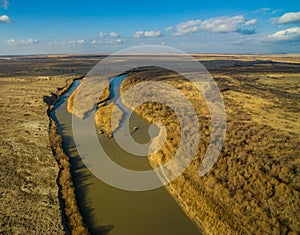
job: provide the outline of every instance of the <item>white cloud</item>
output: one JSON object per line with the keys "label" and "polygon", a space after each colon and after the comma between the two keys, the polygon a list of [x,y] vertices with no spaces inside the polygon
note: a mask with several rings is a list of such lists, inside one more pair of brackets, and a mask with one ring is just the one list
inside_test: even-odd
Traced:
{"label": "white cloud", "polygon": [[257,19],[251,19],[253,20],[249,20],[244,23],[245,26],[253,25],[257,23]]}
{"label": "white cloud", "polygon": [[173,26],[170,26],[166,28],[166,31],[171,31],[173,28]]}
{"label": "white cloud", "polygon": [[134,37],[139,38],[148,38],[163,37],[162,33],[160,32],[162,31],[137,31],[136,33],[135,31]]}
{"label": "white cloud", "polygon": [[121,44],[124,42],[122,38],[108,39],[109,38],[102,40],[94,40],[90,41],[90,44],[93,45],[106,45]]}
{"label": "white cloud", "polygon": [[2,15],[1,17],[0,15],[0,23],[8,23],[6,24],[10,23],[11,23],[11,22],[10,18],[6,15]]}
{"label": "white cloud", "polygon": [[271,8],[264,7],[264,8],[259,9],[254,12],[256,13],[265,13],[271,10]]}
{"label": "white cloud", "polygon": [[39,40],[35,39],[29,39],[23,42],[26,44],[39,44],[40,43]]}
{"label": "white cloud", "polygon": [[101,42],[97,40],[92,40],[91,43],[93,45],[100,44]]}
{"label": "white cloud", "polygon": [[114,32],[112,32],[110,33],[110,37],[116,38],[114,37],[119,37],[119,34]]}
{"label": "white cloud", "polygon": [[101,32],[99,34],[100,38],[102,38],[108,35],[106,34],[108,33]]}
{"label": "white cloud", "polygon": [[270,40],[277,41],[282,41],[291,40],[300,39],[300,27],[292,27],[294,28],[289,28],[284,30],[278,31],[277,32],[273,34],[268,36],[269,41]]}
{"label": "white cloud", "polygon": [[76,41],[74,41],[74,43],[81,44],[85,44],[86,43],[85,39],[80,39]]}
{"label": "white cloud", "polygon": [[106,37],[117,38],[121,36],[117,33],[115,32],[108,33],[104,32],[100,32],[99,35],[100,38],[108,38]]}
{"label": "white cloud", "polygon": [[73,46],[86,44],[86,40],[84,39],[81,39],[77,40],[70,40],[61,42],[63,46]]}
{"label": "white cloud", "polygon": [[123,39],[119,38],[117,39],[115,39],[114,42],[115,44],[119,44],[123,43]]}
{"label": "white cloud", "polygon": [[88,41],[84,39],[77,39],[79,40],[74,40],[58,41],[51,41],[47,43],[48,46],[63,47],[71,48],[79,46],[85,46],[87,45],[89,41]]}
{"label": "white cloud", "polygon": [[275,9],[277,10],[273,10],[272,13],[273,14],[277,14],[275,13],[281,12],[284,10],[282,9]]}
{"label": "white cloud", "polygon": [[217,33],[224,33],[235,32],[239,29],[239,25],[245,22],[245,18],[241,15],[236,15],[238,16],[229,17],[227,16],[214,18],[203,21],[201,25],[201,30],[206,31]]}
{"label": "white cloud", "polygon": [[224,16],[213,18],[212,18],[202,21],[198,19],[196,20],[192,20],[184,22],[181,23],[176,26],[176,32],[173,34],[176,36],[181,36],[194,33],[201,31],[205,32],[222,33],[226,33],[235,32],[243,34],[254,34],[257,30],[253,30],[241,29],[242,24],[243,25],[247,26],[255,24],[257,21],[257,19],[248,20],[248,22],[242,15],[238,15],[232,17]]}
{"label": "white cloud", "polygon": [[7,40],[7,43],[11,45],[28,45],[39,44],[40,42],[39,40],[35,39],[20,40],[10,39],[11,40]]}
{"label": "white cloud", "polygon": [[11,39],[7,40],[7,43],[10,44],[15,44],[16,42],[16,40],[14,39]]}
{"label": "white cloud", "polygon": [[180,36],[189,34],[194,33],[199,31],[200,29],[201,20],[197,19],[198,20],[192,20],[184,22],[181,23],[176,26],[176,32],[173,34],[176,36]]}
{"label": "white cloud", "polygon": [[7,9],[9,4],[9,0],[0,0],[0,7],[5,8],[3,9]]}
{"label": "white cloud", "polygon": [[290,13],[285,13],[285,14],[278,18],[272,18],[270,21],[274,23],[281,24],[287,24],[292,23],[290,24],[296,23],[300,23],[300,12],[288,12]]}

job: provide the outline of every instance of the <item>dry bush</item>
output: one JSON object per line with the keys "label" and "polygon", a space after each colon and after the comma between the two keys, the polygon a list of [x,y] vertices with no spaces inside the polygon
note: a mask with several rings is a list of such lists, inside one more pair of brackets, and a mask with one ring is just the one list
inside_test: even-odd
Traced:
{"label": "dry bush", "polygon": [[[88,230],[84,223],[77,204],[74,185],[73,184],[70,165],[68,156],[64,153],[62,145],[62,140],[61,136],[57,133],[57,127],[54,121],[49,117],[50,122],[49,127],[49,139],[51,148],[54,156],[58,163],[59,167],[59,173],[57,182],[59,187],[60,198],[63,205],[63,213],[66,219],[67,223],[67,227],[71,234],[79,235],[89,234]],[[58,92],[58,97],[57,101],[59,100],[61,95],[67,91],[72,84],[73,80],[70,80],[67,84],[67,86]],[[49,115],[53,107],[54,106],[49,106],[48,111]]]}
{"label": "dry bush", "polygon": [[[129,87],[148,79],[166,82],[181,90],[195,107],[201,126],[199,151],[189,168],[179,177],[166,187],[192,220],[208,233],[219,234],[300,234],[300,187],[299,136],[295,131],[287,132],[277,125],[259,122],[255,115],[264,114],[261,104],[273,103],[271,107],[284,107],[287,103],[291,103],[296,107],[300,107],[292,99],[298,97],[275,91],[270,93],[257,85],[253,89],[248,85],[253,83],[257,84],[258,79],[248,75],[237,81],[233,79],[220,79],[219,84],[225,92],[224,97],[227,108],[227,134],[223,149],[216,165],[205,177],[199,178],[197,173],[209,142],[210,126],[210,121],[207,108],[203,102],[203,98],[193,96],[193,87],[180,77],[166,71],[150,70],[132,73],[122,84],[121,92],[125,92]],[[162,122],[167,127],[168,133],[167,141],[160,151],[150,157],[150,162],[153,167],[159,166],[172,158],[180,140],[180,132],[175,114],[166,105],[147,103],[134,110],[151,122],[156,121]],[[245,94],[258,95],[263,102],[253,105],[246,103]],[[233,88],[235,97],[231,96]],[[277,122],[283,121],[282,116]]]}
{"label": "dry bush", "polygon": [[[113,136],[113,131],[115,131],[118,127],[122,119],[123,115],[122,111],[113,103],[104,106],[100,106],[97,110],[95,114],[95,123],[98,129],[102,131],[110,138]],[[115,108],[115,116],[112,117],[112,113]],[[111,118],[114,118],[113,123],[111,119]]]}
{"label": "dry bush", "polygon": [[53,120],[50,120],[50,124],[49,137],[53,153],[59,165],[60,170],[59,171],[58,181],[61,197],[64,207],[64,212],[67,222],[68,227],[71,234],[88,234],[88,231],[84,223],[78,207],[76,199],[75,190],[72,179],[71,171],[68,156],[64,152],[62,148],[62,142],[61,138],[57,132],[56,125]]}

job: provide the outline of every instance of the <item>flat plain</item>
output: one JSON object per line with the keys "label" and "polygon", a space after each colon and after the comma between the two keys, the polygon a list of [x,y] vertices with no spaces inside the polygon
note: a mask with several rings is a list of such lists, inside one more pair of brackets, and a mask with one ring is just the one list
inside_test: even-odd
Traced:
{"label": "flat plain", "polygon": [[[207,68],[218,85],[224,100],[227,112],[227,132],[223,149],[216,165],[205,178],[199,178],[196,174],[206,149],[209,138],[209,114],[205,105],[200,102],[203,98],[191,95],[194,88],[179,76],[169,71],[156,70],[136,71],[130,74],[122,85],[121,92],[144,80],[160,80],[178,88],[190,99],[197,109],[198,118],[202,121],[201,144],[198,154],[189,168],[166,188],[190,218],[210,234],[238,234],[242,233],[271,234],[299,234],[300,230],[299,214],[300,208],[300,131],[300,55],[193,55]],[[47,114],[48,105],[46,97],[55,97],[70,80],[84,76],[103,56],[62,56],[51,56],[13,57],[9,60],[0,59],[0,108],[1,112],[0,121],[0,181],[0,233],[15,233],[63,234],[67,232],[66,215],[61,205],[60,190],[57,182],[59,167],[52,153],[49,138],[49,118]],[[158,104],[146,104],[135,111],[150,121],[157,120],[162,121],[171,130],[168,141],[159,152],[150,157],[150,162],[154,168],[166,162],[172,157],[178,143],[178,130],[171,127],[177,123],[174,113],[166,107]]]}

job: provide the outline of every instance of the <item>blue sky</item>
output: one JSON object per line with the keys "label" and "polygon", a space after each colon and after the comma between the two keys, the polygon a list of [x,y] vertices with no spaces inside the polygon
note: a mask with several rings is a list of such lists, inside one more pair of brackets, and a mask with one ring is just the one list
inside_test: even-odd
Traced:
{"label": "blue sky", "polygon": [[102,1],[90,0],[84,1],[54,0],[50,1],[30,0],[0,0],[0,55],[15,54],[79,53],[97,53],[114,52],[132,46],[147,44],[154,44],[171,46],[184,51],[194,53],[300,53],[300,1],[296,0],[274,1],[269,0],[253,1],[219,1],[215,0],[205,1],[196,0],[174,1],[165,0],[137,1]]}

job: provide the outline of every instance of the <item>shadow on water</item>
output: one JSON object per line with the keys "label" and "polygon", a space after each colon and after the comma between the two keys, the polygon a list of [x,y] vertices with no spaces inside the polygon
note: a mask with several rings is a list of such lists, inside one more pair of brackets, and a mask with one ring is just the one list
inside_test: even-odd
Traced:
{"label": "shadow on water", "polygon": [[[87,225],[92,234],[106,235],[112,230],[114,226],[109,224],[106,225],[103,223],[100,224],[93,221],[93,217],[94,209],[90,204],[87,197],[86,191],[92,184],[89,180],[94,177],[92,173],[88,171],[86,167],[78,156],[78,153],[74,141],[71,128],[72,126],[72,117],[66,110],[67,99],[78,86],[81,82],[79,80],[75,80],[72,85],[69,89],[61,98],[58,102],[56,102],[58,97],[55,93],[51,93],[51,96],[43,96],[43,101],[49,106],[55,104],[55,108],[50,114],[52,119],[56,122],[57,126],[58,132],[62,138],[63,144],[63,149],[65,153],[69,156],[72,174],[72,177],[75,188],[76,199],[81,213],[83,215],[84,221]],[[59,206],[62,208],[62,205]],[[65,218],[62,219],[65,221]]]}
{"label": "shadow on water", "polygon": [[[72,133],[71,126],[73,116],[69,115],[68,120],[65,119],[63,124],[59,122],[58,125],[58,132],[62,137],[63,145],[63,149],[66,154],[70,157],[70,161],[73,181],[75,188],[76,198],[81,212],[83,216],[84,220],[92,234],[106,235],[112,230],[114,226],[109,224],[105,225],[102,221],[95,221],[94,214],[96,212],[94,208],[89,201],[87,193],[89,189],[93,184],[92,179],[96,177],[89,171],[80,158],[75,145],[73,137],[69,134]],[[60,117],[58,118],[60,121],[62,117],[58,115]],[[69,125],[65,123],[71,124]]]}

